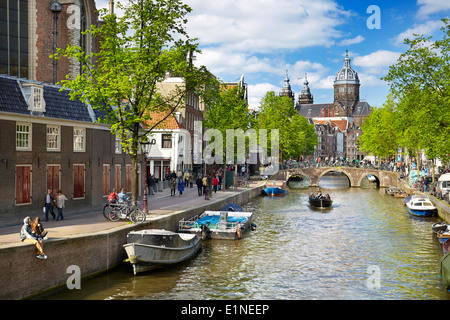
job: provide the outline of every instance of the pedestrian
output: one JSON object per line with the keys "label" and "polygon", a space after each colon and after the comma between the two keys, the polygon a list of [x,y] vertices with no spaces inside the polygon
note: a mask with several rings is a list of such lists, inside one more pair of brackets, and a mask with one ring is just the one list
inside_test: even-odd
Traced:
{"label": "pedestrian", "polygon": [[187,188],[189,181],[189,173],[186,169],[184,176],[184,184]]}
{"label": "pedestrian", "polygon": [[127,202],[126,201],[126,195],[125,188],[121,188],[121,190],[118,195],[118,202],[119,204]]}
{"label": "pedestrian", "polygon": [[112,192],[109,195],[107,199],[109,203],[116,203],[118,200],[118,195],[116,191],[116,188],[113,188]]}
{"label": "pedestrian", "polygon": [[[189,175],[188,182],[189,180],[189,187],[192,188],[193,188],[194,176],[191,172]],[[187,188],[187,185],[186,186]]]}
{"label": "pedestrian", "polygon": [[196,181],[196,183],[198,191],[198,195],[201,196],[202,196],[203,192],[203,185],[201,175],[198,175]]}
{"label": "pedestrian", "polygon": [[149,180],[149,185],[150,193],[151,195],[155,194],[154,188],[155,182],[154,177],[153,179],[153,175],[150,175]]}
{"label": "pedestrian", "polygon": [[213,182],[213,189],[215,194],[217,191],[217,189],[219,182],[216,175],[215,177],[214,175]]}
{"label": "pedestrian", "polygon": [[62,211],[65,206],[65,201],[67,201],[68,200],[66,196],[62,194],[62,191],[60,190],[57,191],[56,205],[58,212],[56,219],[56,221],[63,220],[64,218],[62,212]]}
{"label": "pedestrian", "polygon": [[223,180],[222,175],[224,173],[220,172],[218,176],[218,182],[219,180],[218,189],[219,191],[222,190],[222,178]]}
{"label": "pedestrian", "polygon": [[174,177],[172,177],[170,181],[171,196],[175,196],[176,192],[177,185],[176,181]]}
{"label": "pedestrian", "polygon": [[185,185],[183,180],[180,176],[180,178],[178,182],[178,186],[179,196],[182,197],[182,194],[184,190]]}
{"label": "pedestrian", "polygon": [[45,216],[45,221],[48,221],[48,213],[50,212],[53,218],[54,221],[56,217],[56,216],[53,210],[54,200],[54,198],[52,194],[52,189],[48,187],[47,192],[44,198],[44,202],[43,206],[45,207],[45,212],[44,210]]}
{"label": "pedestrian", "polygon": [[36,238],[36,237],[32,235],[31,226],[31,221],[30,217],[27,216],[23,221],[24,223],[21,229],[20,234],[20,239],[21,241],[31,243],[35,245],[36,251],[37,253],[36,258],[43,259],[47,259],[47,257],[44,253],[43,248],[43,242],[41,238],[40,237]]}
{"label": "pedestrian", "polygon": [[203,191],[203,195],[206,195],[208,184],[208,180],[206,175],[205,177],[203,177],[202,181]]}

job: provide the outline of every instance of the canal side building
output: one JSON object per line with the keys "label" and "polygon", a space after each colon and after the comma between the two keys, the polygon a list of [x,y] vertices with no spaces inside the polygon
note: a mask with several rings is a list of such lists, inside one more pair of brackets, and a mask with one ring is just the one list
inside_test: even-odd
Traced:
{"label": "canal side building", "polygon": [[359,150],[357,142],[362,132],[360,127],[365,117],[369,116],[371,111],[371,107],[366,101],[360,101],[360,82],[358,74],[351,66],[351,62],[347,51],[343,66],[337,73],[333,84],[334,92],[334,101],[329,103],[314,104],[313,96],[310,91],[309,84],[306,74],[302,91],[299,95],[296,107],[298,113],[306,118],[315,125],[316,132],[320,143],[315,147],[314,158],[323,160],[332,158],[337,159],[342,158],[350,161],[363,160],[366,155]]}
{"label": "canal side building", "polygon": [[67,207],[71,208],[101,205],[112,188],[131,190],[131,161],[129,155],[122,152],[120,141],[113,136],[107,126],[96,122],[102,115],[83,102],[70,100],[68,91],[54,84],[68,77],[72,79],[78,75],[83,67],[77,60],[62,58],[55,62],[50,56],[54,51],[54,46],[64,48],[69,44],[80,46],[88,54],[99,50],[99,43],[89,35],[82,34],[89,26],[99,24],[94,0],[74,0],[42,1],[38,0],[16,1],[0,1],[0,23],[9,27],[0,29],[0,73],[0,133],[2,138],[0,144],[0,226],[5,222],[22,222],[24,215],[40,216],[47,186],[55,190],[61,189],[68,199]]}

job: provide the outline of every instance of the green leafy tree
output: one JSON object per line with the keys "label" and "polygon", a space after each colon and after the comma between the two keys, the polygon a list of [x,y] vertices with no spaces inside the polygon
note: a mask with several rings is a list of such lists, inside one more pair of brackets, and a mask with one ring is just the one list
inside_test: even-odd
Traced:
{"label": "green leafy tree", "polygon": [[390,67],[389,72],[383,79],[389,82],[391,91],[396,101],[396,109],[398,113],[399,126],[403,131],[399,144],[415,150],[424,149],[429,159],[440,158],[448,161],[450,154],[450,142],[448,138],[450,131],[450,20],[443,19],[444,26],[440,29],[444,32],[442,39],[435,40],[431,37],[426,37],[417,34],[413,40],[405,39],[404,43],[409,45],[409,49],[401,55],[396,64]]}
{"label": "green leafy tree", "polygon": [[[75,78],[62,81],[63,86],[70,90],[71,98],[84,101],[105,115],[97,120],[109,125],[111,133],[121,138],[122,146],[131,157],[132,167],[132,196],[135,201],[137,194],[137,166],[140,143],[145,142],[150,131],[165,119],[144,130],[142,124],[151,120],[149,112],[162,112],[168,116],[178,107],[182,106],[187,92],[191,92],[197,89],[205,73],[203,68],[196,69],[189,58],[198,50],[196,40],[191,40],[185,30],[186,16],[192,9],[178,0],[141,0],[139,1],[129,1],[127,5],[117,4],[125,13],[120,17],[109,13],[105,10],[100,10],[100,16],[104,23],[99,26],[91,26],[91,30],[85,31],[100,41],[100,51],[87,55],[81,47],[69,46],[56,54],[55,59],[63,56],[80,61],[83,66],[82,73]],[[163,92],[158,84],[164,80],[168,72],[184,79],[184,85],[176,87],[170,92]]]}
{"label": "green leafy tree", "polygon": [[281,97],[270,91],[262,98],[257,121],[257,128],[262,129],[267,129],[269,135],[268,142],[271,142],[270,134],[270,130],[275,129],[279,130],[279,144],[281,159],[297,158],[301,155],[311,154],[318,142],[317,136],[315,132],[313,124],[309,124],[307,119],[298,114],[294,107],[292,100],[288,97]]}

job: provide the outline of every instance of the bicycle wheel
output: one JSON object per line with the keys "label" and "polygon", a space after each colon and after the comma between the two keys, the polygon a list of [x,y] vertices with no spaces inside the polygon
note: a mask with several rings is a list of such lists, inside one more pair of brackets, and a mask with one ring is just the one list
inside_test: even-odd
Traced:
{"label": "bicycle wheel", "polygon": [[111,212],[112,209],[109,203],[106,203],[103,208],[103,214],[105,218],[105,219],[110,220],[109,216]]}
{"label": "bicycle wheel", "polygon": [[129,218],[131,222],[136,224],[138,223],[142,223],[146,220],[146,216],[144,212],[140,209],[137,207],[136,206],[130,214]]}
{"label": "bicycle wheel", "polygon": [[109,215],[109,219],[114,222],[120,220],[121,215],[121,211],[118,207],[114,206],[111,211]]}

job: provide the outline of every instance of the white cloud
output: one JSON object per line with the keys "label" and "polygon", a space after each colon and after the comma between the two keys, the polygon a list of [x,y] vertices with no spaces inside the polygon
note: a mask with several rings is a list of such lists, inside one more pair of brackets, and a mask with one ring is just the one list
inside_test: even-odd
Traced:
{"label": "white cloud", "polygon": [[199,42],[202,47],[219,47],[225,51],[235,51],[253,53],[262,53],[275,52],[285,49],[293,49],[320,46],[328,47],[334,44],[336,39],[343,35],[336,27],[343,24],[349,13],[339,8],[337,4],[330,0],[268,0],[255,2],[250,0],[234,0],[220,1],[188,0],[187,3],[194,9],[188,18],[188,32],[191,36],[199,38]]}
{"label": "white cloud", "polygon": [[414,38],[414,34],[425,35],[425,36],[430,35],[441,28],[443,26],[443,22],[440,20],[430,20],[422,24],[416,24],[412,27],[401,33],[394,38],[392,39],[395,45],[399,45],[403,44],[405,38],[413,39]]}
{"label": "white cloud", "polygon": [[444,11],[450,10],[450,1],[446,0],[417,0],[417,5],[420,6],[420,7],[416,15],[417,18],[422,19],[428,18],[429,15],[436,13],[441,13]]}
{"label": "white cloud", "polygon": [[249,97],[248,95],[249,103],[249,108],[257,110],[260,104],[261,100],[261,99],[266,93],[270,91],[279,92],[280,88],[270,83],[261,83],[253,85],[249,85],[248,89]]}
{"label": "white cloud", "polygon": [[385,50],[379,50],[364,56],[358,56],[353,59],[353,65],[358,67],[362,67],[366,72],[376,74],[382,74],[386,73],[390,65],[395,64],[401,53]]}
{"label": "white cloud", "polygon": [[363,36],[359,35],[354,38],[350,39],[345,39],[339,42],[338,45],[343,46],[348,46],[353,44],[357,44],[362,42],[366,39]]}

